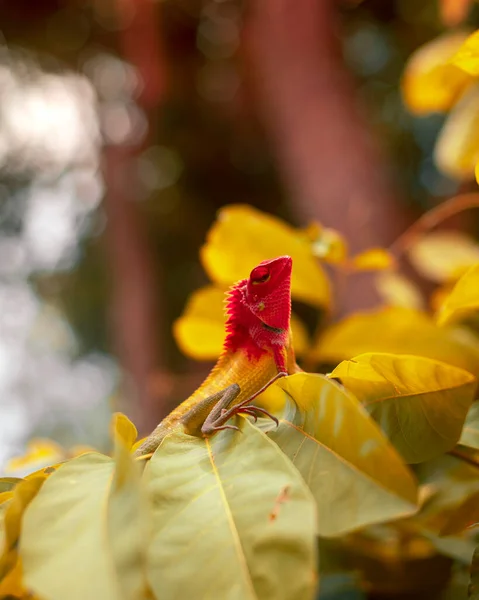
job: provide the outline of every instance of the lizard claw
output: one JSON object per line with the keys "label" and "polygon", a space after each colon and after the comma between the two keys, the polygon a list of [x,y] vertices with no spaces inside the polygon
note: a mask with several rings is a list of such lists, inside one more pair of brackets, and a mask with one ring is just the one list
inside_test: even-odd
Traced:
{"label": "lizard claw", "polygon": [[277,427],[279,426],[279,421],[276,417],[266,410],[260,407],[252,405],[247,405],[249,406],[242,407],[237,411],[240,413],[244,413],[249,415],[253,417],[256,423],[259,414],[269,418],[275,422]]}

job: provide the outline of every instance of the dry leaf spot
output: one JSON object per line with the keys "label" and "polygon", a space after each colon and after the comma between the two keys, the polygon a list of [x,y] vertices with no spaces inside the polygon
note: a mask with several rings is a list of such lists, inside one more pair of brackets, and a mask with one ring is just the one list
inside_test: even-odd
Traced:
{"label": "dry leaf spot", "polygon": [[285,485],[280,491],[275,501],[274,507],[269,516],[269,520],[272,521],[276,520],[279,515],[279,511],[282,504],[286,502],[290,499],[290,485]]}

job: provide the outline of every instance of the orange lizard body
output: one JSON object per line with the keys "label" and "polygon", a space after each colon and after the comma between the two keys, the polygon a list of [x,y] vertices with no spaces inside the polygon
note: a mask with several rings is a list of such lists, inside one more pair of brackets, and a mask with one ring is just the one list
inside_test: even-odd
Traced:
{"label": "orange lizard body", "polygon": [[262,410],[246,404],[278,376],[294,373],[298,368],[295,361],[290,325],[291,305],[290,293],[292,262],[290,257],[284,256],[260,263],[251,273],[250,277],[235,284],[228,293],[226,299],[226,335],[223,351],[215,366],[201,386],[162,421],[137,451],[137,456],[153,452],[165,437],[178,423],[182,423],[187,433],[208,436],[218,430],[234,427],[224,423],[237,412],[245,412],[249,414],[266,413]]}

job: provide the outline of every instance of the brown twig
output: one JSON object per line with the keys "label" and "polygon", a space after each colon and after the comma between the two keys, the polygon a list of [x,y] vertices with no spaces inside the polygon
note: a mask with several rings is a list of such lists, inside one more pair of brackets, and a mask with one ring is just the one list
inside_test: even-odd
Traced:
{"label": "brown twig", "polygon": [[389,246],[389,251],[397,257],[405,253],[419,237],[437,226],[442,222],[465,210],[479,207],[479,193],[469,193],[453,197],[430,210],[423,215],[416,221]]}

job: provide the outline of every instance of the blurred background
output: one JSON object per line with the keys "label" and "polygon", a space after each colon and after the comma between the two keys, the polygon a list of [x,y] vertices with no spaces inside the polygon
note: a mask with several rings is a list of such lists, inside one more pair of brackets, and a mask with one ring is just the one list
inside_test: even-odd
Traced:
{"label": "blurred background", "polygon": [[[1,0],[0,13],[0,469],[8,457],[21,452],[28,438],[46,436],[68,446],[81,443],[107,448],[109,416],[112,410],[124,410],[145,434],[167,411],[169,405],[185,398],[209,368],[183,358],[172,338],[171,327],[192,291],[207,281],[197,254],[218,209],[228,203],[249,203],[302,227],[315,219],[346,234],[353,250],[389,243],[419,214],[459,190],[459,184],[438,172],[432,158],[434,143],[445,118],[440,114],[412,117],[401,101],[400,80],[410,53],[446,29],[439,0],[365,0],[361,2],[324,0],[61,0]],[[477,8],[470,7],[469,26],[479,23]],[[462,182],[459,191],[475,189],[475,182]]]}

